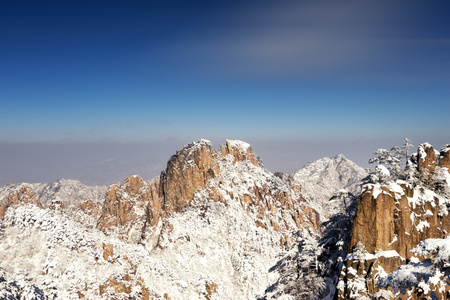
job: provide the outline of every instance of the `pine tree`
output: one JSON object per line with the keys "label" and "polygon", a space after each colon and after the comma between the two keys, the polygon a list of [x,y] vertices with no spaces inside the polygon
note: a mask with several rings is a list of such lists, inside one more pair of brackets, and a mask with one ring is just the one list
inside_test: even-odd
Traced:
{"label": "pine tree", "polygon": [[[369,163],[378,163],[378,167],[376,171],[376,177],[369,177],[370,179],[378,181],[383,182],[390,179],[405,179],[410,178],[413,172],[413,166],[412,161],[410,158],[409,149],[413,147],[412,140],[405,138],[402,147],[394,146],[389,151],[385,149],[378,149],[374,151],[375,157],[369,160]],[[387,177],[385,171],[382,166],[384,166],[389,171],[389,175]],[[402,167],[403,163],[405,165],[405,169],[403,171]]]}

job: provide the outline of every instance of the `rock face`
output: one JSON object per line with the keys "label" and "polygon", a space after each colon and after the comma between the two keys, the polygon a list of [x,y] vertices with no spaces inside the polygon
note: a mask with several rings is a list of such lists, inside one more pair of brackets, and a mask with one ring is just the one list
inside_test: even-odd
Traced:
{"label": "rock face", "polygon": [[[450,220],[446,215],[446,211],[441,211],[439,198],[435,195],[415,189],[407,184],[392,184],[388,186],[367,185],[360,198],[355,219],[353,225],[349,250],[350,254],[358,243],[362,243],[369,255],[359,260],[350,255],[347,260],[340,279],[344,284],[340,284],[345,287],[340,290],[338,299],[358,299],[350,295],[366,296],[377,291],[377,277],[379,277],[380,267],[389,274],[396,270],[398,266],[404,264],[415,255],[410,251],[417,246],[419,242],[429,238],[443,238],[450,229]],[[352,290],[350,282],[356,280],[353,274],[354,270],[364,278],[365,291],[358,293]]]}
{"label": "rock face", "polygon": [[76,215],[79,215],[81,222],[90,228],[97,227],[97,223],[101,215],[103,204],[104,203],[97,202],[92,200],[88,200],[86,201],[85,201],[80,204],[75,212]]}
{"label": "rock face", "polygon": [[15,190],[11,191],[9,195],[4,199],[0,206],[0,220],[4,217],[7,209],[12,206],[24,204],[32,204],[42,208],[42,206],[39,199],[35,193],[33,193],[29,187],[24,184],[19,190]]}
{"label": "rock face", "polygon": [[[420,299],[417,293],[413,295],[413,288],[407,293],[392,289],[387,285],[386,290],[380,290],[379,285],[383,278],[395,271],[399,266],[418,259],[412,250],[416,248],[420,242],[430,238],[443,239],[450,231],[450,219],[448,215],[448,209],[450,202],[445,196],[437,194],[423,185],[414,186],[404,181],[399,180],[383,184],[366,184],[359,200],[355,219],[353,224],[347,259],[341,273],[338,286],[338,299],[358,299],[365,296],[374,299],[383,294],[389,299]],[[418,170],[430,174],[436,170],[436,156],[433,147],[428,144],[421,144],[419,148],[418,161]],[[445,166],[445,158],[442,162]],[[448,155],[444,152],[442,156]]]}
{"label": "rock face", "polygon": [[426,170],[430,175],[435,169],[436,165],[436,154],[434,148],[428,143],[424,143],[419,145],[418,150],[418,158],[417,165],[418,171],[422,172]]}
{"label": "rock face", "polygon": [[160,197],[164,199],[164,210],[178,212],[185,207],[192,198],[195,191],[204,187],[208,181],[219,173],[219,167],[217,161],[218,155],[212,147],[211,143],[205,140],[201,140],[182,147],[168,162],[166,170],[161,176],[160,183]]}
{"label": "rock face", "polygon": [[109,187],[103,206],[99,223],[99,228],[104,231],[113,230],[117,230],[120,238],[133,242],[139,242],[147,226],[151,226],[157,223],[161,214],[161,202],[159,201],[157,192],[159,187],[158,182],[144,182],[139,176],[135,175],[129,177],[125,180],[123,185],[115,184]]}
{"label": "rock face", "polygon": [[243,161],[248,160],[255,166],[262,166],[250,145],[247,143],[241,141],[231,140],[227,140],[225,145],[221,145],[221,152],[223,156],[231,155],[235,158],[235,162]]}

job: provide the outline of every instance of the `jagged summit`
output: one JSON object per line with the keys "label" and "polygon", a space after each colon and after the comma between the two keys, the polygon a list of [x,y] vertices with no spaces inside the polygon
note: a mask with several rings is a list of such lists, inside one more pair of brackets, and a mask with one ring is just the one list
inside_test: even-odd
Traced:
{"label": "jagged summit", "polygon": [[27,186],[21,184],[18,188],[11,191],[8,196],[4,198],[0,204],[0,219],[3,218],[8,208],[20,205],[28,204],[32,204],[42,208],[41,202],[35,193]]}
{"label": "jagged summit", "polygon": [[[259,206],[259,224],[264,227],[273,227],[278,229],[291,226],[276,216],[277,222],[269,215],[274,215],[274,211],[285,206],[287,210],[291,211],[295,226],[301,227],[300,218],[310,218],[308,227],[313,231],[318,228],[320,219],[316,211],[309,208],[300,208],[302,199],[301,195],[290,189],[288,183],[282,181],[271,173],[264,169],[249,144],[241,141],[229,140],[217,151],[212,148],[212,144],[206,140],[199,140],[182,146],[169,160],[166,168],[161,174],[159,178],[149,182],[139,181],[137,188],[140,194],[124,193],[128,188],[130,179],[126,179],[123,185],[114,185],[109,188],[101,219],[101,229],[106,232],[121,232],[122,238],[129,239],[129,233],[135,231],[134,223],[136,219],[141,219],[152,226],[156,226],[160,219],[174,212],[180,212],[189,207],[192,201],[199,197],[221,202],[232,201],[238,201],[246,208],[254,210]],[[137,214],[132,212],[132,207],[141,206]],[[269,209],[272,213],[262,213]],[[150,229],[141,227],[140,231]]]}
{"label": "jagged summit", "polygon": [[194,152],[198,149],[202,147],[207,147],[212,149],[212,144],[209,140],[203,139],[198,139],[200,140],[193,141],[184,145],[178,149],[174,155],[174,156],[182,152],[187,152],[189,153]]}
{"label": "jagged summit", "polygon": [[241,149],[246,151],[247,149],[251,147],[249,143],[239,140],[226,140],[227,145],[230,145],[232,147]]}
{"label": "jagged summit", "polygon": [[223,156],[230,155],[234,157],[236,162],[240,161],[249,160],[252,164],[256,166],[263,167],[261,160],[257,157],[249,143],[237,140],[226,140],[226,144],[221,146],[221,151]]}

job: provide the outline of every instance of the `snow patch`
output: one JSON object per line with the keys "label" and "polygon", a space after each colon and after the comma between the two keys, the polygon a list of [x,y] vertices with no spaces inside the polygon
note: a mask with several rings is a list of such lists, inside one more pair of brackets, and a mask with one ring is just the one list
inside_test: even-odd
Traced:
{"label": "snow patch", "polygon": [[[385,251],[378,251],[374,254],[366,253],[362,258],[363,260],[369,260],[376,259],[380,257],[384,257],[388,258],[395,257],[400,257],[403,261],[404,259],[404,258],[400,256],[396,250],[389,250]],[[357,258],[354,254],[355,253],[350,253],[346,255],[346,260],[350,260],[361,259],[361,258]]]}
{"label": "snow patch", "polygon": [[420,221],[418,225],[416,225],[416,228],[418,232],[422,232],[425,227],[428,227],[429,229],[430,225],[427,221]]}
{"label": "snow patch", "polygon": [[227,140],[227,141],[231,147],[244,150],[245,151],[246,151],[250,148],[251,148],[250,144],[247,143],[243,141],[237,140]]}
{"label": "snow patch", "polygon": [[387,245],[390,246],[395,242],[397,241],[397,234],[394,234],[393,240]]}

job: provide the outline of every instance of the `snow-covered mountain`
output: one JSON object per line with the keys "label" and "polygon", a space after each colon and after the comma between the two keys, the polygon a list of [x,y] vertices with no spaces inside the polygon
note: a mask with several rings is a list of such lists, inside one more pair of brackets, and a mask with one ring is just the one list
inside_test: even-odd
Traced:
{"label": "snow-covered mountain", "polygon": [[307,164],[299,170],[291,174],[291,182],[296,185],[300,186],[302,196],[309,201],[310,205],[319,212],[321,216],[329,216],[335,213],[335,206],[329,204],[330,198],[338,191],[343,189],[355,195],[359,194],[360,190],[361,180],[368,175],[367,171],[348,159],[343,154],[339,154],[333,158],[326,157]]}
{"label": "snow-covered mountain", "polygon": [[64,205],[67,210],[72,212],[82,203],[88,200],[91,200],[97,202],[103,201],[107,188],[106,186],[89,186],[82,184],[79,180],[65,179],[61,179],[48,183],[29,183],[9,184],[0,188],[0,205],[4,199],[13,191],[19,190],[25,186],[29,187],[31,191],[36,194],[44,208],[50,206],[52,200],[59,199]]}
{"label": "snow-covered mountain", "polygon": [[[169,160],[166,168],[159,177],[146,182],[136,175],[126,178],[122,184],[115,184],[109,187],[86,187],[76,181],[62,180],[48,184],[25,184],[4,186],[0,191],[2,219],[0,225],[0,268],[0,298],[11,299],[195,299],[307,299],[321,294],[333,295],[332,285],[335,274],[321,272],[319,268],[326,259],[335,260],[333,254],[327,253],[319,242],[325,238],[328,244],[341,242],[322,236],[321,220],[327,219],[318,211],[327,212],[323,207],[330,196],[342,188],[353,190],[356,182],[362,175],[361,169],[340,155],[333,159],[323,159],[305,166],[305,170],[281,178],[264,169],[260,160],[246,142],[229,140],[216,151],[209,141],[201,140],[182,146]],[[320,190],[319,197],[313,194]]]}

